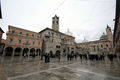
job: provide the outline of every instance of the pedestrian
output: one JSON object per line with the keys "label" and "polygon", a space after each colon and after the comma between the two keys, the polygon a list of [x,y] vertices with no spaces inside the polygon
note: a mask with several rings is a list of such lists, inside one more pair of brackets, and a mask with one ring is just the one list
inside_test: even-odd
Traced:
{"label": "pedestrian", "polygon": [[35,53],[33,53],[33,58],[35,58]]}
{"label": "pedestrian", "polygon": [[26,53],[25,52],[23,56],[26,57]]}
{"label": "pedestrian", "polygon": [[44,56],[45,59],[45,63],[47,63],[47,53],[45,53]]}
{"label": "pedestrian", "polygon": [[108,54],[108,57],[111,62],[113,62],[113,54]]}
{"label": "pedestrian", "polygon": [[67,59],[69,62],[69,57],[70,57],[69,53],[67,53]]}
{"label": "pedestrian", "polygon": [[82,54],[79,54],[81,61],[82,59]]}
{"label": "pedestrian", "polygon": [[75,54],[74,57],[75,55],[75,60],[77,60],[77,53],[75,53]]}
{"label": "pedestrian", "polygon": [[50,62],[50,54],[48,52],[47,57],[47,62]]}
{"label": "pedestrian", "polygon": [[87,61],[87,54],[84,55],[84,56]]}

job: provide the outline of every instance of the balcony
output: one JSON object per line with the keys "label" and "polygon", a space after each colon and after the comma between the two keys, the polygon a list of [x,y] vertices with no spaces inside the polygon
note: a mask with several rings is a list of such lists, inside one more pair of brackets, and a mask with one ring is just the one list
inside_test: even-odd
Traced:
{"label": "balcony", "polygon": [[23,45],[32,45],[29,43],[25,43],[27,42],[23,43]]}
{"label": "balcony", "polygon": [[12,33],[8,32],[5,34],[9,35],[16,36],[26,37],[25,38],[38,39],[39,41],[40,37],[36,37],[28,36],[22,34]]}

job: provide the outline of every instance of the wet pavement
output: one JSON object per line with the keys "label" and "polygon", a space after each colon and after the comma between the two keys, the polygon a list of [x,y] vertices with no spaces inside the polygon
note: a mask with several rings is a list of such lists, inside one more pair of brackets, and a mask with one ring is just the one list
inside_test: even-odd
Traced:
{"label": "wet pavement", "polygon": [[41,58],[37,57],[34,60],[31,56],[29,59],[24,57],[21,59],[18,57],[10,58],[12,57],[4,57],[0,59],[0,80],[5,80],[5,77],[8,80],[120,80],[120,61],[116,59],[115,58],[113,62],[111,62],[107,59],[104,61],[98,61],[82,60],[78,58],[77,60],[67,61],[67,59],[65,57],[61,59],[60,63],[59,60],[54,58],[53,57],[50,61],[50,63],[43,63],[45,62],[39,59]]}

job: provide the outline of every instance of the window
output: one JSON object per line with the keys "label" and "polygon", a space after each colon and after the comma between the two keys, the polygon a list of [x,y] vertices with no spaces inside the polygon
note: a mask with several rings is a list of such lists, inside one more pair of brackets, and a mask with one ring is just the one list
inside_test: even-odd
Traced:
{"label": "window", "polygon": [[54,35],[54,33],[52,33],[52,38]]}
{"label": "window", "polygon": [[22,32],[18,33],[22,35]]}
{"label": "window", "polygon": [[103,47],[103,45],[100,46]]}
{"label": "window", "polygon": [[106,44],[106,47],[108,47],[108,44]]}
{"label": "window", "polygon": [[48,32],[48,35],[50,35],[50,32]]}
{"label": "window", "polygon": [[21,42],[21,40],[18,40],[19,45]]}
{"label": "window", "polygon": [[39,38],[39,36],[36,37]]}
{"label": "window", "polygon": [[12,37],[11,39],[10,37],[10,43],[14,42],[13,41]]}
{"label": "window", "polygon": [[38,46],[40,46],[40,42],[39,41]]}
{"label": "window", "polygon": [[58,24],[58,21],[55,22]]}
{"label": "window", "polygon": [[15,33],[15,30],[12,30],[12,33]]}
{"label": "window", "polygon": [[70,49],[75,49],[73,47]]}
{"label": "window", "polygon": [[34,40],[32,44],[34,45],[35,44]]}
{"label": "window", "polygon": [[32,34],[33,39],[34,38],[34,34]]}
{"label": "window", "polygon": [[60,48],[60,46],[58,45],[56,45],[56,48]]}
{"label": "window", "polygon": [[26,43],[27,44],[30,42],[27,40]]}
{"label": "window", "polygon": [[28,37],[28,33],[26,33],[26,37]]}

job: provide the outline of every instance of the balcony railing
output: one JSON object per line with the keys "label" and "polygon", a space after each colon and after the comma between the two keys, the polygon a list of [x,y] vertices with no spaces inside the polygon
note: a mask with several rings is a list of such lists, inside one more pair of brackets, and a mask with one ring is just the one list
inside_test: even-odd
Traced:
{"label": "balcony railing", "polygon": [[27,38],[38,39],[40,39],[40,37],[27,36],[22,34],[12,33],[7,32],[6,34],[8,35],[19,36]]}

